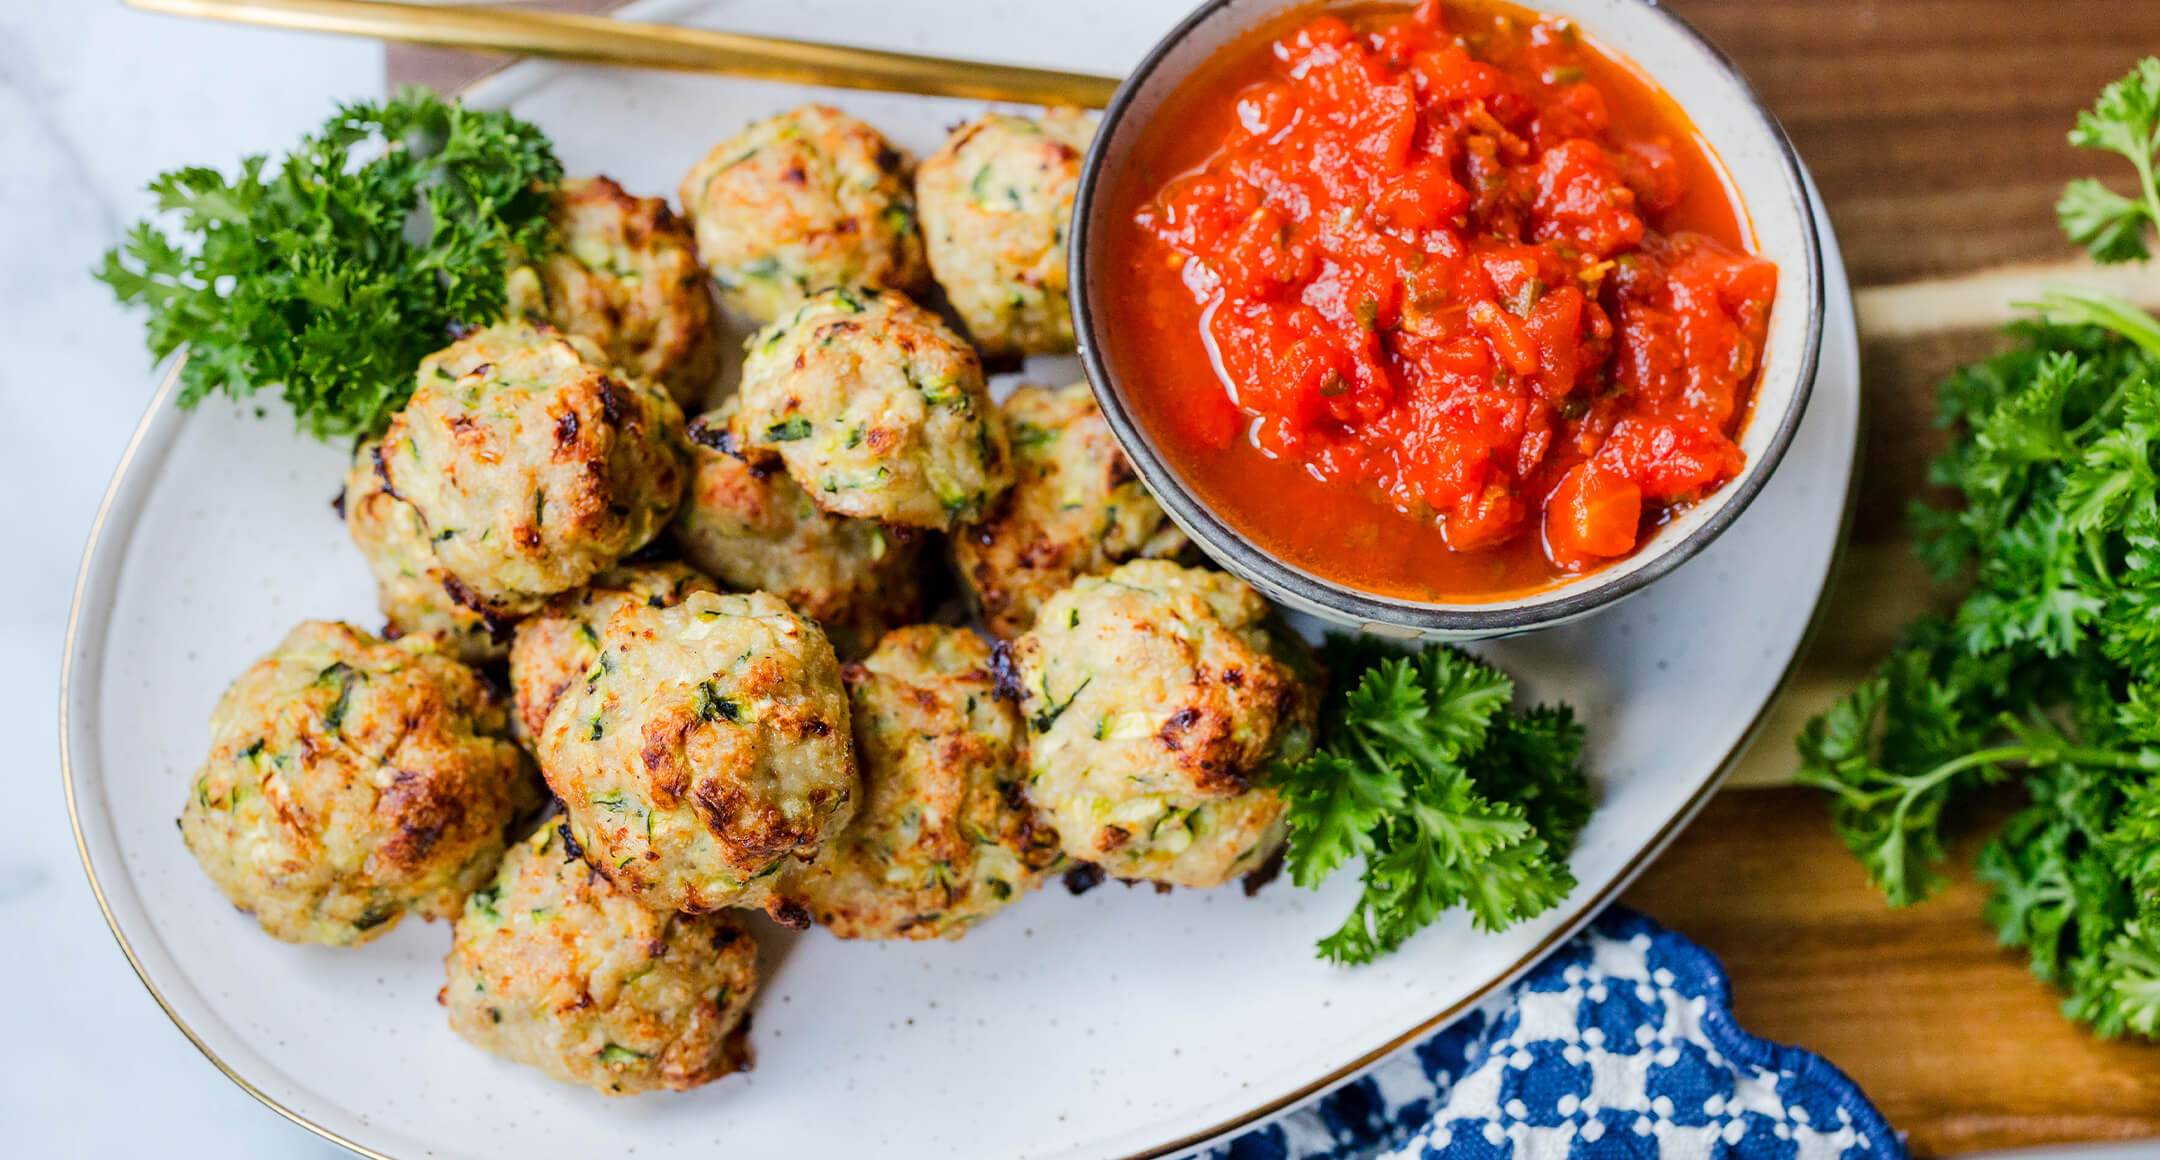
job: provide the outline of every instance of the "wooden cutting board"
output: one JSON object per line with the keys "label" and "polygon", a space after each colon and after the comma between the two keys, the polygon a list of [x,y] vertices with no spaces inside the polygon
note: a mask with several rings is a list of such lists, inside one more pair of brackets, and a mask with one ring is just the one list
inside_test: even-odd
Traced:
{"label": "wooden cutting board", "polygon": [[[1831,834],[1820,797],[1791,787],[1791,738],[1808,715],[1852,685],[1885,652],[1899,628],[1936,598],[1907,549],[1903,510],[1924,489],[1924,463],[1943,440],[1930,421],[1934,383],[1953,366],[1989,351],[2010,304],[2047,279],[2105,280],[2116,291],[2160,306],[2160,270],[2098,272],[2078,262],[2055,228],[2051,205],[2069,178],[2095,173],[2128,190],[2124,163],[2071,149],[2063,138],[2077,111],[2142,55],[2160,53],[2160,1],[2141,0],[1664,0],[1735,58],[1782,121],[1822,188],[1858,293],[1868,434],[1852,547],[1810,654],[1733,784],[1770,787],[1721,794],[1625,899],[1713,949],[1731,969],[1741,1021],[1760,1034],[1820,1051],[1854,1076],[1922,1156],[2051,1143],[2160,1136],[2160,1046],[2098,1042],[2058,1015],[2058,995],[2029,976],[2020,957],[2000,950],[1978,916],[1983,894],[1967,874],[1931,904],[1890,912]],[[469,55],[393,47],[390,78],[452,89],[500,61]],[[600,11],[611,0],[550,0],[539,7]],[[1965,841],[1952,859],[1968,868],[1978,841]]]}

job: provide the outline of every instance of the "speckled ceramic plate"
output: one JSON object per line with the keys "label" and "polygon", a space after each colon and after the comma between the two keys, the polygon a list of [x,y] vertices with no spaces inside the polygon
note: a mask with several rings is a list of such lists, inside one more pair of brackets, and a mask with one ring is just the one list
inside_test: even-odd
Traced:
{"label": "speckled ceramic plate", "polygon": [[[1374,967],[1342,971],[1315,961],[1310,947],[1345,914],[1357,885],[1349,874],[1312,893],[1279,882],[1250,900],[1234,889],[1166,894],[1108,886],[1076,899],[1053,886],[952,945],[843,944],[819,932],[770,939],[753,1033],[757,1070],[691,1093],[611,1101],[482,1054],[453,1036],[435,1000],[449,929],[415,920],[359,951],[291,947],[267,939],[213,890],[180,844],[172,824],[205,743],[205,720],[222,686],[303,617],[376,621],[367,575],[331,508],[343,455],[292,435],[286,416],[214,403],[183,416],[161,391],[131,443],[97,521],[80,579],[63,680],[63,751],[81,850],[108,918],[139,973],[184,1032],[235,1081],[291,1119],[371,1156],[551,1159],[605,1155],[1091,1157],[1165,1155],[1233,1131],[1352,1074],[1526,967],[1610,899],[1701,805],[1782,681],[1809,626],[1841,535],[1858,430],[1857,358],[1848,290],[1826,236],[1831,283],[1821,368],[1803,426],[1771,482],[1738,523],[1703,554],[1624,606],[1567,628],[1485,647],[1537,696],[1571,700],[1587,719],[1600,805],[1572,861],[1582,886],[1551,914],[1502,935],[1478,935],[1454,917]],[[1086,5],[975,0],[899,5],[870,0],[642,7],[648,18],[1101,71],[1128,67],[1180,14],[1158,0],[1100,0]],[[705,148],[749,119],[813,95],[779,86],[528,62],[481,84],[471,99],[510,106],[549,129],[572,171],[607,171],[638,192],[667,192]],[[922,152],[972,109],[962,102],[823,93]],[[1031,367],[1037,378],[1070,379],[1073,366]]]}

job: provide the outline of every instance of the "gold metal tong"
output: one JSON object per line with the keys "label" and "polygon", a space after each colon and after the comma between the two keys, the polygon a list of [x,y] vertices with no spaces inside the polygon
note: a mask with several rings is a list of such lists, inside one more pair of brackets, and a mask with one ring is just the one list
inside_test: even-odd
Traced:
{"label": "gold metal tong", "polygon": [[448,47],[640,67],[711,72],[758,79],[843,88],[1090,108],[1106,106],[1119,81],[1111,77],[787,40],[659,24],[618,21],[606,17],[481,6],[439,6],[376,0],[125,0],[137,9],[194,17]]}

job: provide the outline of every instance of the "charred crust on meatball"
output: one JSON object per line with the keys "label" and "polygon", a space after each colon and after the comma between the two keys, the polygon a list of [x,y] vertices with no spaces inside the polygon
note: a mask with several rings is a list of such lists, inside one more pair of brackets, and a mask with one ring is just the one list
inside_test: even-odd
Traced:
{"label": "charred crust on meatball", "polygon": [[1250,898],[1255,896],[1278,877],[1284,865],[1286,847],[1279,847],[1272,853],[1256,868],[1244,876],[1240,881],[1244,896]]}
{"label": "charred crust on meatball", "polygon": [[612,428],[620,428],[630,408],[630,403],[624,398],[625,388],[612,376],[602,376],[597,388],[601,405],[603,421]]}
{"label": "charred crust on meatball", "polygon": [[1024,693],[1022,678],[1010,642],[1000,640],[992,648],[992,669],[995,681],[994,696],[1017,704],[1022,701]]}
{"label": "charred crust on meatball", "polygon": [[1107,876],[1099,865],[1094,863],[1080,863],[1067,870],[1063,877],[1064,887],[1074,896],[1082,895],[1102,884]]}
{"label": "charred crust on meatball", "polygon": [[566,820],[559,823],[556,827],[557,832],[564,842],[565,855],[565,861],[580,860],[585,860],[585,852],[573,834],[569,822]]}
{"label": "charred crust on meatball", "polygon": [[481,598],[456,576],[445,572],[442,578],[443,588],[454,602],[478,615],[493,642],[497,644],[508,644],[514,637],[518,618],[506,615],[500,609]]}
{"label": "charred crust on meatball", "polygon": [[776,899],[768,905],[768,915],[778,924],[789,929],[797,931],[807,930],[812,924],[812,914],[803,904],[790,900],[780,900]]}
{"label": "charred crust on meatball", "polygon": [[738,449],[738,443],[726,422],[714,422],[716,415],[708,414],[699,416],[688,424],[685,430],[686,436],[692,443],[714,451],[741,459],[742,455]]}
{"label": "charred crust on meatball", "polygon": [[395,488],[385,462],[381,442],[376,442],[370,446],[370,453],[373,469],[383,493],[402,502],[404,498]]}
{"label": "charred crust on meatball", "polygon": [[741,787],[706,779],[694,785],[690,799],[691,808],[715,839],[730,862],[737,867],[762,869],[776,859],[816,840],[816,831],[793,824],[773,803],[758,800]]}

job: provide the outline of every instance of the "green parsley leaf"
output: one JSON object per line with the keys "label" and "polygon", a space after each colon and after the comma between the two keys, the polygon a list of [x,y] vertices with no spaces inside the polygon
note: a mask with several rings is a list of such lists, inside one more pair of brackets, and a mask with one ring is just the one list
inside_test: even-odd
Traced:
{"label": "green parsley leaf", "polygon": [[1289,802],[1288,823],[1290,836],[1286,864],[1296,885],[1312,889],[1347,861],[1376,853],[1375,834],[1384,819],[1405,806],[1403,782],[1386,766],[1374,767],[1324,751],[1313,754],[1294,777],[1286,779],[1283,788]]}
{"label": "green parsley leaf", "polygon": [[2061,227],[2076,242],[2084,246],[2097,261],[2111,263],[2145,260],[2149,256],[2143,237],[2151,213],[2142,201],[2113,192],[2094,178],[2082,178],[2069,183],[2055,207]]}
{"label": "green parsley leaf", "polygon": [[449,342],[458,327],[495,322],[505,310],[505,279],[515,256],[537,257],[554,248],[548,189],[562,174],[545,134],[506,113],[468,109],[415,88],[387,102],[344,106],[272,169],[264,156],[247,157],[232,177],[200,166],[166,173],[150,184],[160,211],[173,218],[170,234],[151,221],[137,224],[95,271],[123,303],[146,306],[148,348],[160,360],[185,349],[179,403],[189,408],[215,392],[239,399],[274,385],[291,406],[301,430],[323,440],[376,433],[410,394],[419,360]]}
{"label": "green parsley leaf", "polygon": [[2116,1036],[2128,1031],[2146,1037],[2160,1037],[2160,929],[2146,920],[2127,924],[2099,955],[2091,970],[2064,1004],[2064,1012],[2072,1018],[2087,1022],[2102,1036]]}
{"label": "green parsley leaf", "polygon": [[1460,905],[1481,929],[1497,931],[1556,905],[1575,885],[1564,858],[1590,814],[1590,791],[1580,765],[1583,732],[1565,707],[1510,713],[1514,684],[1504,673],[1460,650],[1438,646],[1415,654],[1367,639],[1335,635],[1321,650],[1337,681],[1321,713],[1319,743],[1309,754],[1278,769],[1277,780],[1289,804],[1287,861],[1294,882],[1310,888],[1350,860],[1363,859],[1363,892],[1341,928],[1318,944],[1321,956],[1341,964],[1369,962]]}
{"label": "green parsley leaf", "polygon": [[2160,153],[2160,59],[2146,57],[2128,75],[2107,87],[2091,109],[2081,112],[2068,140],[2080,148],[2113,151],[2130,160],[2139,178],[2139,197],[2122,197],[2089,178],[2071,183],[2056,207],[2059,221],[2072,241],[2087,248],[2096,261],[2107,263],[2147,259],[2149,253],[2143,236],[2147,227],[2160,222],[2160,190],[2155,181],[2156,153]]}

